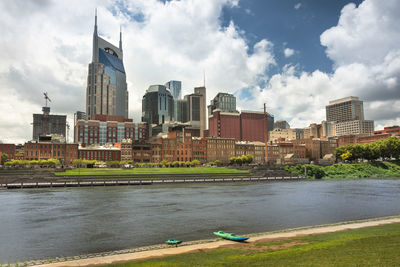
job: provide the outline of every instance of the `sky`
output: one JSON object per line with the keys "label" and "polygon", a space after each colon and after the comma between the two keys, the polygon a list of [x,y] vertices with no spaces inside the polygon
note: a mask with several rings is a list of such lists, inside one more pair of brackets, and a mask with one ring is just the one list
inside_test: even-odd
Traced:
{"label": "sky", "polygon": [[70,142],[73,130],[73,113],[79,110],[84,112],[88,65],[91,61],[94,14],[97,7],[99,35],[118,46],[120,25],[122,29],[124,58],[129,94],[129,114],[137,123],[141,119],[141,100],[147,88],[153,84],[163,84],[170,80],[182,80],[183,95],[192,93],[194,87],[203,85],[203,75],[205,71],[208,103],[219,92],[233,93],[237,98],[238,109],[262,111],[263,103],[267,103],[267,110],[275,116],[275,120],[287,120],[292,127],[306,127],[311,123],[319,123],[325,119],[325,106],[332,100],[349,96],[357,96],[364,101],[365,119],[375,120],[375,129],[381,129],[385,126],[400,125],[400,5],[400,0],[367,0],[361,1],[331,0],[183,0],[179,1],[135,0],[56,1],[52,0],[2,0],[0,4],[0,95],[0,141],[7,143],[24,143],[32,138],[32,113],[41,113],[41,108],[44,104],[43,92],[48,92],[52,114],[66,114],[70,127]]}

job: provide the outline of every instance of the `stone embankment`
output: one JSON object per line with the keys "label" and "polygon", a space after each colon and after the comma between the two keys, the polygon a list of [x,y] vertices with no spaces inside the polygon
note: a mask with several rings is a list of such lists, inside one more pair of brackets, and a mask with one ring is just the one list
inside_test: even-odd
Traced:
{"label": "stone embankment", "polygon": [[203,183],[238,182],[261,182],[279,180],[297,180],[304,179],[304,177],[294,175],[282,170],[258,170],[248,173],[220,173],[208,174],[204,173],[196,174],[155,174],[105,175],[80,175],[58,176],[54,175],[53,171],[49,170],[2,170],[0,173],[0,188],[7,189],[37,188],[54,187],[72,187],[95,186],[116,186],[141,185],[164,184]]}

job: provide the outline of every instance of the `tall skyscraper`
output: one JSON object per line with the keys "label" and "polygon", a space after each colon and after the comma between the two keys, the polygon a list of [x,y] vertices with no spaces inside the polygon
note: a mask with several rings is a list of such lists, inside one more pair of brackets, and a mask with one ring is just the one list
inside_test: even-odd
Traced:
{"label": "tall skyscraper", "polygon": [[200,137],[204,137],[204,132],[206,129],[207,118],[206,101],[206,87],[204,86],[200,87],[195,87],[194,89],[194,93],[199,96],[199,102],[200,122]]}
{"label": "tall skyscraper", "polygon": [[188,104],[187,100],[183,99],[174,99],[174,117],[173,119],[174,121],[184,123],[188,121]]}
{"label": "tall skyscraper", "polygon": [[93,39],[93,46],[92,61],[89,65],[86,99],[86,111],[87,119],[91,120],[95,114],[110,115],[116,115],[128,118],[128,95],[125,70],[123,62],[122,39],[122,34],[120,30],[120,35],[119,48],[100,37],[97,31],[97,14],[96,12]]}
{"label": "tall skyscraper", "polygon": [[326,106],[326,119],[329,123],[331,121],[340,122],[356,120],[364,120],[363,101],[360,101],[358,97],[351,96],[345,98],[334,100],[329,102],[329,105]]}
{"label": "tall skyscraper", "polygon": [[174,99],[181,99],[181,89],[182,85],[181,81],[178,81],[172,80],[168,82],[164,85],[171,91],[171,93]]}
{"label": "tall skyscraper", "polygon": [[[159,126],[163,124],[167,121],[172,121],[174,114],[174,103],[172,95],[170,91],[163,85],[151,85],[147,90],[142,100],[142,121],[148,123],[149,129],[149,137],[157,134],[158,133],[152,130],[152,126],[156,125]],[[161,127],[160,129],[156,131],[161,131]]]}

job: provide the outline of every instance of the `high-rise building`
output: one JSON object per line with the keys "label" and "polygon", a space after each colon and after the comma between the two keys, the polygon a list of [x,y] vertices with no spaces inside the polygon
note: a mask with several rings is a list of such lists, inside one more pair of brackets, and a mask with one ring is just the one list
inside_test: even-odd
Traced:
{"label": "high-rise building", "polygon": [[181,94],[181,89],[182,85],[181,81],[178,81],[172,80],[168,82],[165,85],[170,91],[174,99],[181,99],[182,95]]}
{"label": "high-rise building", "polygon": [[331,121],[340,122],[356,120],[364,120],[363,101],[360,101],[358,97],[351,96],[345,98],[334,100],[329,102],[329,105],[326,106],[326,119],[329,123]]}
{"label": "high-rise building", "polygon": [[86,113],[81,111],[76,111],[74,114],[74,126],[78,120],[84,120],[88,119],[86,117]]}
{"label": "high-rise building", "polygon": [[40,135],[50,135],[55,134],[62,135],[64,138],[66,135],[66,121],[67,115],[50,115],[50,107],[43,107],[43,114],[33,114],[33,133],[32,140],[38,140]]}
{"label": "high-rise building", "polygon": [[174,99],[174,116],[173,120],[177,122],[181,122],[184,123],[188,121],[188,108],[187,103],[188,103],[186,99]]}
{"label": "high-rise building", "polygon": [[236,98],[233,94],[225,93],[218,93],[214,98],[214,99],[210,101],[210,105],[208,107],[208,116],[212,115],[213,111],[217,109],[221,110],[221,112],[232,112],[239,113],[236,109]]}
{"label": "high-rise building", "polygon": [[122,33],[120,32],[119,48],[100,37],[97,31],[97,13],[95,19],[95,23],[93,37],[93,46],[92,61],[89,65],[86,98],[86,111],[87,119],[91,120],[95,114],[110,115],[118,115],[127,118],[128,116],[128,95],[125,70],[123,62],[122,39]]}
{"label": "high-rise building", "polygon": [[290,129],[290,126],[287,121],[283,120],[279,120],[275,122],[273,127],[275,127],[272,129]]}
{"label": "high-rise building", "polygon": [[[330,125],[332,135],[333,133],[337,136],[349,135],[354,134],[361,134],[372,135],[374,130],[374,120],[364,120],[364,116],[363,103],[358,97],[352,96],[336,100],[330,101],[328,106],[326,106],[326,111],[327,123],[335,123]],[[329,129],[327,132],[329,133]]]}
{"label": "high-rise building", "polygon": [[183,98],[187,103],[187,108],[188,124],[195,128],[199,128],[199,136],[204,138],[204,130],[206,130],[206,87],[196,87],[193,94],[187,95]]}
{"label": "high-rise building", "polygon": [[172,121],[174,116],[174,103],[172,95],[169,89],[168,89],[163,85],[152,85],[147,89],[142,101],[142,122],[147,122],[149,127],[149,137],[157,134],[158,132],[157,131],[161,131],[161,127],[156,131],[152,131],[154,126],[160,126],[166,122],[168,121]]}
{"label": "high-rise building", "polygon": [[202,87],[195,87],[194,89],[194,93],[200,96],[200,100],[199,105],[200,103],[200,137],[204,137],[204,132],[206,129],[207,118],[206,103],[206,87],[204,86]]}

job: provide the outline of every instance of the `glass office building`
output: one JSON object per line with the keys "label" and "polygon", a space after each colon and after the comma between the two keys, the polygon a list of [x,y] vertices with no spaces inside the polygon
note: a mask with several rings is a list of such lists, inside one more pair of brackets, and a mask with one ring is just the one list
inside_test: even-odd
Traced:
{"label": "glass office building", "polygon": [[168,82],[165,85],[170,91],[174,99],[181,99],[182,95],[181,94],[182,85],[181,81],[178,81],[172,80]]}
{"label": "glass office building", "polygon": [[115,46],[97,35],[97,17],[96,15],[95,20],[95,25],[93,37],[93,46],[92,63],[89,64],[86,100],[86,111],[87,119],[92,119],[95,114],[110,115],[116,115],[128,118],[128,95],[125,70],[123,62],[122,39],[122,34],[120,33],[119,47]]}
{"label": "glass office building", "polygon": [[161,125],[167,121],[172,121],[174,113],[174,103],[172,95],[170,91],[165,86],[161,85],[151,85],[148,89],[143,97],[142,102],[142,121],[151,124]]}

